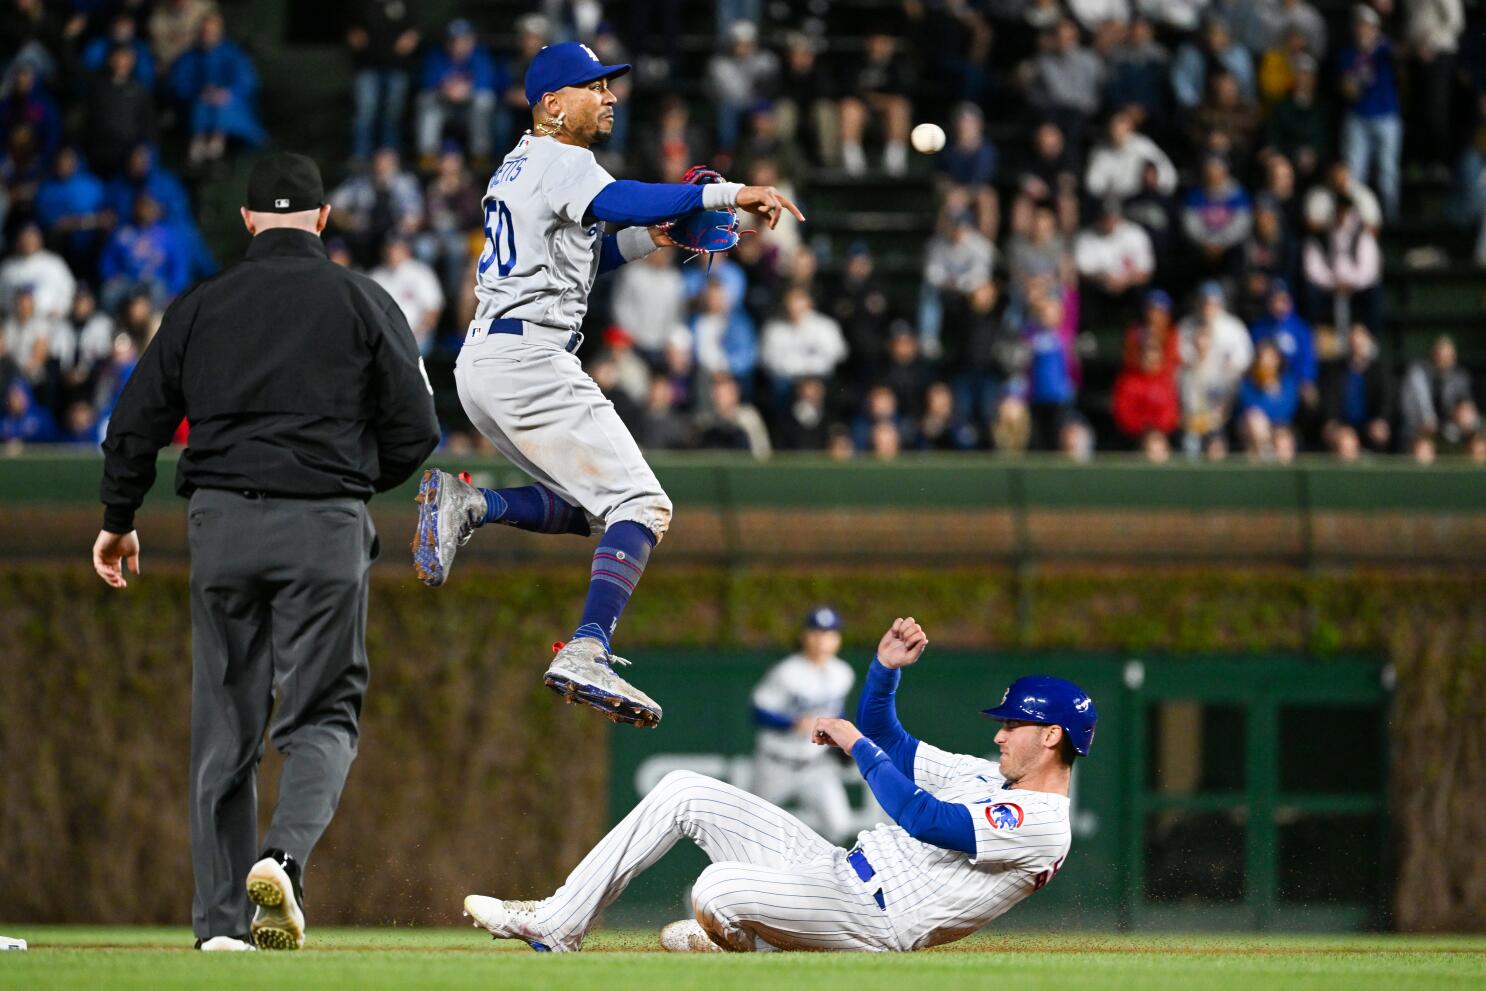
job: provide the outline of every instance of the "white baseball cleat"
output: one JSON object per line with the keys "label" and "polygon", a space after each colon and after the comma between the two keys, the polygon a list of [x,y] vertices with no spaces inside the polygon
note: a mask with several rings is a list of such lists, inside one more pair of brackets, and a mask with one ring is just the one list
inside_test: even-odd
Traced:
{"label": "white baseball cleat", "polygon": [[197,949],[204,952],[233,952],[256,951],[257,947],[245,940],[223,935],[210,938],[200,943]]}
{"label": "white baseball cleat", "polygon": [[598,640],[590,637],[579,637],[561,646],[544,676],[544,684],[570,703],[583,703],[601,711],[612,721],[650,728],[657,726],[662,716],[662,708],[647,695],[631,685],[613,670],[614,664],[628,666],[631,662],[608,652]]}
{"label": "white baseball cleat", "polygon": [[541,902],[533,900],[505,900],[479,895],[468,895],[464,900],[464,915],[470,918],[475,927],[484,929],[497,939],[517,939],[527,943],[534,950],[540,952],[562,951],[566,949],[542,934],[537,922],[536,913]]}
{"label": "white baseball cleat", "polygon": [[715,943],[695,919],[684,919],[665,925],[660,932],[659,940],[661,948],[667,952],[718,953],[727,952]]}
{"label": "white baseball cleat", "polygon": [[485,517],[487,506],[484,495],[463,477],[434,468],[424,470],[415,499],[418,506],[418,519],[412,546],[415,572],[420,582],[432,588],[445,583],[457,550],[468,542],[477,526]]}
{"label": "white baseball cleat", "polygon": [[297,950],[303,946],[305,937],[305,920],[300,904],[298,891],[289,874],[279,861],[270,855],[255,863],[249,873],[246,881],[249,898],[258,907],[251,925],[251,934],[255,945],[266,950]]}

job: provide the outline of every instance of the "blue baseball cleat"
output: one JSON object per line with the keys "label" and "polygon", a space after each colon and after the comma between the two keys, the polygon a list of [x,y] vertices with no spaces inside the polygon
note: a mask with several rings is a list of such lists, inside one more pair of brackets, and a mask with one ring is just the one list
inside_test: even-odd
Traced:
{"label": "blue baseball cleat", "polygon": [[445,582],[457,549],[467,543],[486,512],[486,500],[480,490],[469,483],[466,478],[434,468],[424,470],[415,500],[419,507],[417,525],[411,547],[415,572],[420,582],[431,587],[437,587]]}

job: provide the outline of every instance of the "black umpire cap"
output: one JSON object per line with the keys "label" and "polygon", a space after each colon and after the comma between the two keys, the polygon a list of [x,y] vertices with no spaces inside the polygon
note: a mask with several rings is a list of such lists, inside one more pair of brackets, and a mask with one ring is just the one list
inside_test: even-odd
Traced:
{"label": "black umpire cap", "polygon": [[281,152],[265,156],[256,161],[249,176],[245,206],[249,211],[271,213],[291,213],[318,209],[324,205],[324,189],[319,169],[312,159],[295,153]]}

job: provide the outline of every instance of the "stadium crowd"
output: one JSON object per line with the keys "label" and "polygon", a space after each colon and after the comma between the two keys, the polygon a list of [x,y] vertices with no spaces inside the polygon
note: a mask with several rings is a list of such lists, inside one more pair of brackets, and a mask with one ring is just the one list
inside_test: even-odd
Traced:
{"label": "stadium crowd", "polygon": [[[451,362],[472,311],[484,178],[530,119],[520,80],[541,45],[571,38],[636,71],[611,83],[620,97],[613,139],[597,153],[616,176],[671,182],[702,161],[739,180],[787,186],[810,216],[812,183],[824,176],[914,178],[932,170],[937,210],[932,238],[881,258],[865,240],[842,245],[789,220],[707,265],[661,251],[599,283],[580,355],[644,447],[652,449],[802,450],[890,459],[905,450],[1139,450],[1151,458],[1249,456],[1286,462],[1299,451],[1328,451],[1348,461],[1373,452],[1486,455],[1472,379],[1447,336],[1403,369],[1384,360],[1383,231],[1399,217],[1404,170],[1455,177],[1466,213],[1486,214],[1485,168],[1472,128],[1486,129],[1486,39],[1469,30],[1461,0],[1390,0],[1316,7],[1305,0],[921,0],[869,7],[852,39],[826,34],[822,3],[732,0],[715,4],[715,50],[698,61],[682,49],[691,10],[679,2],[622,5],[588,0],[548,0],[510,24],[421,23],[416,5],[396,0],[353,0],[344,39],[353,79],[346,177],[332,189],[331,257],[368,272],[396,298],[434,369]],[[118,389],[171,297],[216,267],[192,215],[191,185],[212,180],[225,158],[265,144],[254,64],[210,0],[0,0],[0,181],[4,192],[0,441],[95,443]],[[1113,330],[1124,346],[1114,381],[1084,388],[1092,332]],[[887,290],[882,268],[904,256],[921,260],[920,292],[907,302]],[[944,124],[949,144],[927,161],[909,150],[909,131],[919,120]],[[447,445],[462,452],[483,442],[448,409]]]}

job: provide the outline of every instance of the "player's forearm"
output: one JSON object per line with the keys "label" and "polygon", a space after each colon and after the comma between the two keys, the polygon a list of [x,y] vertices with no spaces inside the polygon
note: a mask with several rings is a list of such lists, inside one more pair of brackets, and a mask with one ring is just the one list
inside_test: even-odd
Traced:
{"label": "player's forearm", "polygon": [[589,206],[588,213],[597,220],[631,226],[646,226],[679,217],[699,209],[735,206],[741,185],[736,183],[684,184],[647,183],[629,180],[616,180],[603,188]]}
{"label": "player's forearm", "polygon": [[602,242],[599,271],[602,274],[613,270],[628,262],[636,261],[657,250],[658,246],[646,227],[627,227],[615,235],[605,235]]}
{"label": "player's forearm", "polygon": [[919,741],[903,728],[896,713],[895,696],[901,674],[900,670],[887,668],[874,658],[867,674],[857,711],[855,722],[859,730],[886,753],[895,768],[911,780]]}
{"label": "player's forearm", "polygon": [[786,715],[763,708],[756,705],[752,709],[754,721],[758,726],[771,729],[786,730],[792,729],[795,724],[795,720]]}
{"label": "player's forearm", "polygon": [[968,809],[963,806],[942,801],[919,788],[897,768],[887,754],[869,739],[863,738],[853,745],[851,753],[874,796],[890,817],[914,839],[974,856],[975,850],[974,826]]}

